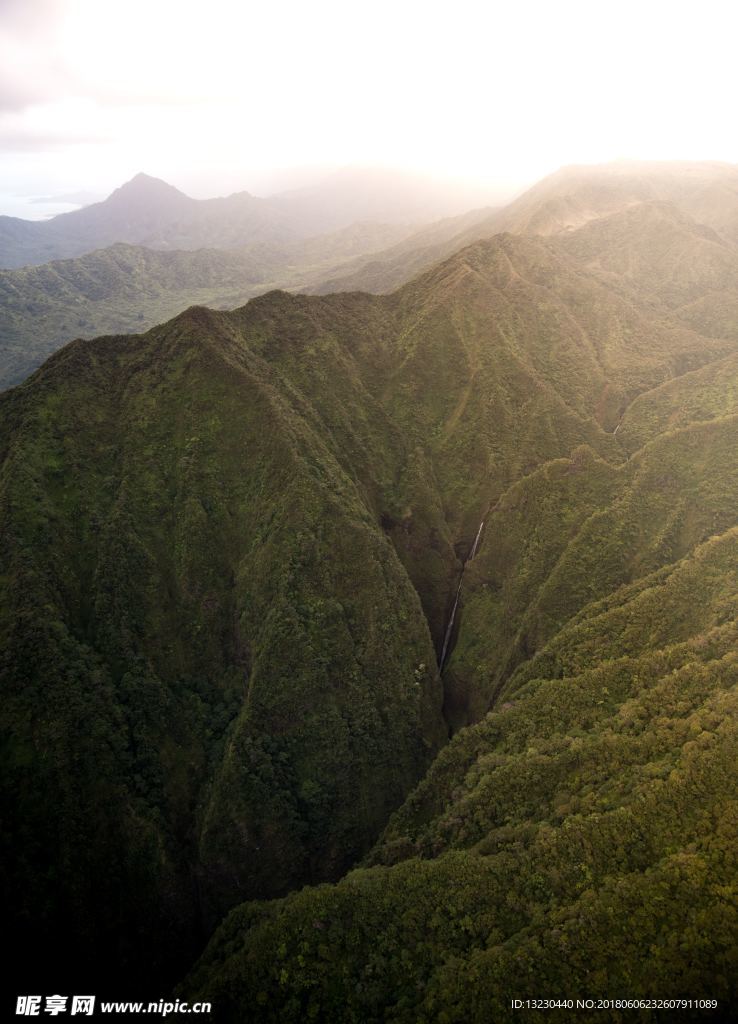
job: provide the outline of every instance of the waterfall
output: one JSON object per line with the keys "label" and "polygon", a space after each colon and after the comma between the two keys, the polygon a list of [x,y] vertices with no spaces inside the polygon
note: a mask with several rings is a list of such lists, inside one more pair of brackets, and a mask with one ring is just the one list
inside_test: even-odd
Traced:
{"label": "waterfall", "polygon": [[463,582],[463,576],[466,565],[469,561],[473,560],[477,553],[485,521],[484,518],[480,523],[469,557],[465,560],[457,588],[450,618],[445,633],[441,656],[439,662],[439,671],[442,671],[445,663],[452,634]]}

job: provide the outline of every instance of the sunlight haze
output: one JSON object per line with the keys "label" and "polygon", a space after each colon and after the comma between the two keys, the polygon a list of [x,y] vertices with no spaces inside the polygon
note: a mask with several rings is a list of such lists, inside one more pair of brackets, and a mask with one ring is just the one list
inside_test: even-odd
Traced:
{"label": "sunlight haze", "polygon": [[[683,3],[522,2],[514,3],[379,1],[371,5],[323,0],[310,4],[282,0],[267,4],[162,0],[0,0],[0,145],[3,154],[2,213],[17,213],[17,197],[83,190],[104,194],[142,169],[198,197],[248,189],[260,195],[302,180],[299,174],[285,178],[285,168],[333,168],[348,165],[389,166],[481,184],[503,198],[563,164],[629,158],[738,160],[738,143],[733,132],[735,15],[731,4],[710,2],[698,5]],[[22,216],[44,215],[30,207]]]}
{"label": "sunlight haze", "polygon": [[657,0],[0,0],[0,902],[7,937],[0,1016],[187,1021],[220,1024],[623,1024],[729,1020],[738,1000],[738,145],[735,129],[737,2]]}

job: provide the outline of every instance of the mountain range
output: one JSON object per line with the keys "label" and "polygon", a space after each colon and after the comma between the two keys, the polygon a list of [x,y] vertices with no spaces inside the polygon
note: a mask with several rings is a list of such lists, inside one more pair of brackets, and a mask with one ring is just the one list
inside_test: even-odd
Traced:
{"label": "mountain range", "polygon": [[[277,287],[297,289],[320,288],[326,278],[362,266],[365,255],[406,238],[426,237],[430,230],[420,233],[405,225],[368,223],[357,223],[332,233],[281,245],[263,243],[236,250],[177,250],[168,252],[120,243],[82,257],[0,272],[0,388],[19,383],[58,347],[79,336],[93,337],[102,333],[129,333],[145,330],[198,302],[219,308],[234,308],[256,295]],[[456,234],[461,226],[485,215],[482,210],[455,218],[447,218],[432,227],[434,239],[446,240]]]}
{"label": "mountain range", "polygon": [[[505,207],[476,209],[418,227],[408,222],[409,213],[419,222],[461,202],[463,195],[405,178],[344,172],[323,185],[262,200],[240,194],[223,200],[194,201],[166,184],[141,174],[102,203],[68,215],[92,226],[76,251],[110,245],[77,259],[51,262],[40,270],[0,271],[0,388],[19,383],[54,350],[74,337],[145,330],[197,302],[228,309],[272,288],[323,293],[357,290],[388,293],[472,241],[503,231],[560,237],[589,222],[630,207],[638,217],[644,204],[670,211],[689,230],[712,228],[711,241],[732,251],[738,238],[738,171],[729,164],[633,164],[625,162],[596,168],[566,168],[539,183]],[[33,231],[58,230],[70,234],[61,217],[45,223],[19,222]],[[13,244],[4,243],[0,226],[0,265],[14,259]],[[259,217],[232,212],[227,204],[260,211]],[[183,220],[172,219],[171,210],[182,206],[191,211]],[[158,236],[148,229],[152,219],[164,225]]]}
{"label": "mountain range", "polygon": [[163,181],[140,172],[103,201],[38,222],[0,215],[0,268],[11,268],[78,256],[121,242],[163,250],[212,248],[231,249],[259,243],[280,244],[340,230],[356,222],[415,224],[462,212],[482,203],[479,189],[428,180],[396,172],[345,169],[317,184],[263,198],[242,191],[226,197],[196,200]]}
{"label": "mountain range", "polygon": [[[351,282],[366,274],[379,290],[310,294],[271,290],[230,311],[194,306],[147,332],[73,341],[0,399],[3,893],[19,982],[110,988],[124,975],[155,998],[175,984],[180,998],[212,1000],[216,1019],[265,1021],[452,1022],[528,1019],[510,1006],[517,996],[716,999],[725,1007],[736,997],[738,826],[736,644],[738,633],[738,335],[732,169],[720,165],[620,166],[560,171],[502,210],[408,233],[374,256],[352,254]],[[189,281],[228,297],[248,257],[192,252]],[[155,271],[182,281],[179,254],[152,255]],[[125,272],[149,275],[139,249],[118,246]],[[609,1019],[592,1008],[580,1020]]]}

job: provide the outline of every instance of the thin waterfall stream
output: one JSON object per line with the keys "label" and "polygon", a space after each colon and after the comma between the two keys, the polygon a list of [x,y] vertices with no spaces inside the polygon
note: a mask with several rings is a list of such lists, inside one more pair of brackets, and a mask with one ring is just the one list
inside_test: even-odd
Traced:
{"label": "thin waterfall stream", "polygon": [[475,558],[478,549],[483,529],[485,522],[484,518],[479,525],[475,540],[468,558],[464,561],[461,572],[450,617],[445,634],[444,639],[441,656],[439,662],[439,671],[442,671],[445,663],[452,634],[463,582],[464,572],[467,564]]}

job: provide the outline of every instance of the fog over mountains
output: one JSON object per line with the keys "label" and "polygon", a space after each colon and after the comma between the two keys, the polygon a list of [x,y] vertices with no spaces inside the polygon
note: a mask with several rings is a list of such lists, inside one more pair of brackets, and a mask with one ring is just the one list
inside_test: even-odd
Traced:
{"label": "fog over mountains", "polygon": [[0,267],[11,268],[81,255],[120,242],[158,249],[238,248],[256,243],[284,243],[345,228],[356,221],[368,221],[413,224],[464,211],[476,204],[481,206],[482,192],[444,184],[399,173],[346,169],[327,178],[321,183],[262,199],[242,191],[226,197],[201,200],[193,199],[162,180],[140,173],[101,202],[42,221],[28,221],[12,217],[0,217]]}
{"label": "fog over mountains", "polygon": [[[0,274],[0,369],[0,600],[4,892],[18,980],[101,991],[125,974],[137,992],[211,1001],[215,1021],[481,1022],[531,1019],[510,1008],[513,995],[657,999],[682,993],[728,1005],[738,996],[738,646],[738,168],[728,164],[619,164],[561,169],[502,208],[457,208],[448,196],[340,184],[261,200],[245,195],[202,202],[141,176],[102,203],[40,225],[0,221],[0,251],[8,268]],[[620,1019],[592,1009],[579,1020]]]}
{"label": "fog over mountains", "polygon": [[[0,216],[0,266],[20,268],[0,273],[0,388],[18,383],[58,346],[76,337],[144,330],[197,302],[230,309],[273,287],[300,289],[321,287],[328,279],[363,269],[365,256],[383,251],[406,238],[409,250],[450,239],[466,225],[484,217],[484,208],[468,213],[472,201],[484,201],[479,193],[398,173],[345,170],[318,184],[263,200],[243,192],[222,199],[194,200],[162,181],[140,174],[104,201],[41,223]],[[414,237],[420,224],[433,219],[433,228]]]}
{"label": "fog over mountains", "polygon": [[[272,288],[325,293],[348,290],[389,291],[469,242],[504,231],[557,237],[613,212],[651,202],[666,203],[688,223],[710,227],[723,246],[738,242],[738,170],[725,164],[633,164],[627,162],[594,168],[565,168],[541,182],[499,210],[481,207],[437,219],[456,206],[467,196],[398,175],[344,172],[324,184],[264,201],[241,193],[222,200],[192,200],[164,183],[141,175],[115,192],[107,201],[41,224],[0,218],[0,240],[3,222],[34,239],[32,244],[101,249],[78,259],[55,260],[45,266],[0,273],[0,387],[18,383],[58,346],[78,336],[130,332],[147,328],[197,302],[228,309]],[[8,233],[0,246],[0,263],[26,259]],[[430,224],[418,226],[427,217],[437,218]]]}

